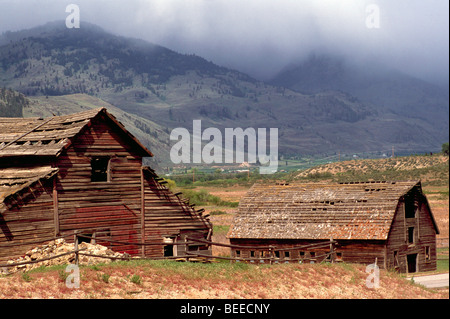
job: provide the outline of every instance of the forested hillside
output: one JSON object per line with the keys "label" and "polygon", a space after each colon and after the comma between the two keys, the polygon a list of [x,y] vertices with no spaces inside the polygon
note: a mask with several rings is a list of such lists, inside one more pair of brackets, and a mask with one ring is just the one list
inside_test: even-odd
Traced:
{"label": "forested hillside", "polygon": [[18,92],[8,89],[4,88],[0,88],[0,117],[22,117],[23,113],[23,107],[28,105],[29,102],[26,97],[22,94]]}

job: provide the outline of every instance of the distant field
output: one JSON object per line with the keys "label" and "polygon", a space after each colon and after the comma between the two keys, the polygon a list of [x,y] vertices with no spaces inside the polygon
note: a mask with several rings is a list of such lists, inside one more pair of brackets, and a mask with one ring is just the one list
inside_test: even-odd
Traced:
{"label": "distant field", "polygon": [[379,180],[421,180],[423,185],[444,186],[448,187],[449,181],[449,157],[442,155],[424,156],[426,155],[418,155],[416,156],[410,156],[381,159],[373,159],[355,160],[331,163],[317,166],[301,171],[294,175],[294,179],[303,181],[330,180],[338,182]]}

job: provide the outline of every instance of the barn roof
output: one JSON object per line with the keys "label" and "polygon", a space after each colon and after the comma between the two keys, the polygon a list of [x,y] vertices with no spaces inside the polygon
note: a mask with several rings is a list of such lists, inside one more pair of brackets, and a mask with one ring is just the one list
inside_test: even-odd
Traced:
{"label": "barn roof", "polygon": [[419,181],[409,181],[407,182],[381,182],[330,184],[314,184],[254,185],[240,202],[237,215],[228,234],[228,238],[270,239],[342,239],[386,240],[387,238],[399,199],[414,187],[422,188]]}
{"label": "barn roof", "polygon": [[153,154],[143,145],[111,114],[104,108],[98,108],[87,111],[68,115],[56,116],[45,119],[35,117],[33,118],[0,118],[0,157],[21,156],[57,156],[66,148],[71,145],[71,140],[75,137],[86,127],[90,125],[93,119],[98,117],[103,113],[117,127],[119,128],[136,147],[136,150],[146,156],[153,156]]}
{"label": "barn roof", "polygon": [[31,186],[42,179],[48,179],[54,176],[58,172],[58,168],[53,168],[49,166],[39,166],[41,167],[23,168],[0,168],[0,206],[4,201],[7,197],[20,191],[26,188]]}

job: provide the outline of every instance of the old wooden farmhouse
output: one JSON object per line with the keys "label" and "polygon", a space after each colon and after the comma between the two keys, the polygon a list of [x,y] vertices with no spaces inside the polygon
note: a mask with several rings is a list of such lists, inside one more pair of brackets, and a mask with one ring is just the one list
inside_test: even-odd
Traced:
{"label": "old wooden farmhouse", "polygon": [[[232,248],[232,255],[255,262],[263,262],[261,258],[270,253],[280,262],[319,262],[326,258],[350,263],[377,264],[380,268],[395,269],[401,272],[427,271],[436,269],[436,236],[438,229],[426,198],[422,191],[420,182],[382,182],[327,184],[300,184],[254,185],[240,203],[237,214],[228,234],[230,244],[238,246]],[[326,245],[319,249],[310,246],[306,249],[301,246],[329,242],[331,238],[334,242],[333,255],[327,254],[330,250]],[[267,247],[272,247],[274,251],[268,251]]]}
{"label": "old wooden farmhouse", "polygon": [[151,168],[142,166],[142,158],[154,156],[112,115],[103,108],[65,116],[55,116],[47,119],[35,118],[0,118],[0,261],[20,255],[40,242],[49,241],[58,236],[66,236],[66,241],[75,240],[72,235],[76,232],[99,244],[106,245],[117,251],[141,256],[154,257],[183,255],[183,250],[209,250],[206,246],[171,245],[185,241],[186,237],[211,240],[212,228],[209,219],[180,196],[169,191]]}

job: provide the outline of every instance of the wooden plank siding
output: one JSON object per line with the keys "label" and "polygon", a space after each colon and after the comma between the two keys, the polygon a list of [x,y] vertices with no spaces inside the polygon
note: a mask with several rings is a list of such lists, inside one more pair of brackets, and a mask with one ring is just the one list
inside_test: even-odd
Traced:
{"label": "wooden plank siding", "polygon": [[[395,269],[403,273],[408,272],[408,265],[407,255],[417,254],[417,258],[416,271],[431,271],[436,269],[436,263],[437,259],[436,250],[436,233],[430,211],[424,196],[414,191],[412,196],[416,196],[418,205],[414,218],[405,218],[405,204],[404,197],[400,200],[391,228],[390,234],[386,244],[386,268],[391,269]],[[413,242],[408,242],[410,241],[408,229],[414,227],[413,238]],[[424,254],[429,254],[428,259]]]}
{"label": "wooden plank siding", "polygon": [[[383,268],[385,253],[385,242],[376,240],[372,241],[350,240],[339,240],[333,247],[333,257],[327,257],[330,252],[329,241],[319,240],[294,240],[264,239],[259,240],[253,239],[230,239],[230,245],[247,246],[250,248],[232,248],[231,253],[232,257],[248,258],[256,262],[261,262],[261,257],[268,253],[268,249],[258,248],[272,246],[274,251],[280,251],[274,260],[285,263],[315,263],[333,259],[337,262],[357,263],[370,264],[377,262],[377,265]],[[307,247],[310,245],[318,244],[323,242],[323,246],[313,247]]]}
{"label": "wooden plank siding", "polygon": [[[171,238],[175,242],[183,242],[186,237],[201,238],[205,239],[211,226],[208,222],[194,211],[186,202],[163,187],[153,178],[148,177],[144,179],[145,191],[144,190],[145,199],[145,219],[146,243],[151,241],[160,242],[165,238]],[[152,257],[159,256],[163,253],[164,245],[160,246],[154,246],[146,247],[146,256]],[[174,248],[174,256],[176,252],[179,256],[185,250],[185,246],[181,245]]]}
{"label": "wooden plank siding", "polygon": [[[36,183],[37,187],[46,187],[41,192],[31,187],[23,191],[32,194],[33,198],[24,196],[17,193],[0,205],[0,260],[22,255],[31,247],[20,243],[49,239],[55,236],[65,236],[67,241],[74,242],[73,233],[95,237],[95,242],[109,247],[113,250],[130,254],[151,257],[162,257],[167,249],[161,243],[169,239],[184,241],[186,236],[205,238],[212,230],[211,224],[184,201],[180,199],[159,183],[159,179],[152,169],[142,167],[142,157],[152,155],[103,109],[87,112],[79,116],[56,117],[45,125],[41,126],[42,130],[49,129],[62,130],[68,140],[55,151],[56,156],[38,156],[34,159],[15,156],[20,150],[18,145],[10,150],[6,147],[0,157],[0,169],[7,168],[11,165],[30,168],[48,166],[43,172],[54,170],[54,179]],[[93,180],[95,159],[100,159],[103,164],[100,174],[107,177]],[[40,135],[59,137],[56,132],[43,131]],[[31,131],[30,135],[24,136],[29,139],[37,138],[38,133]],[[65,131],[64,127],[68,127],[77,134],[73,136]],[[32,143],[33,151],[39,152],[39,145]],[[173,250],[174,254],[181,252],[183,248]],[[9,184],[5,184],[4,189],[11,190]],[[18,205],[8,204],[20,200]],[[157,244],[144,247],[140,244]]]}
{"label": "wooden plank siding", "polygon": [[235,258],[244,258],[253,263],[270,263],[269,258],[271,258],[272,262],[287,263],[316,263],[321,262],[327,259],[327,255],[330,251],[329,246],[329,241],[325,240],[294,240],[272,239],[230,239],[230,245],[241,246],[239,247],[231,247],[231,256]]}
{"label": "wooden plank siding", "polygon": [[[57,189],[58,193],[59,218],[61,235],[71,234],[75,231],[96,237],[96,243],[102,243],[102,239],[129,242],[141,242],[140,231],[140,174],[142,161],[126,143],[119,130],[114,130],[109,126],[104,118],[93,119],[80,136],[73,140],[71,146],[60,155],[54,165],[59,168]],[[108,181],[91,182],[91,159],[98,156],[109,158],[109,176]],[[108,245],[115,251],[126,252],[132,255],[138,254],[141,246],[133,245]]]}
{"label": "wooden plank siding", "polygon": [[52,196],[53,184],[53,180],[48,180],[41,183],[36,183],[13,196],[9,197],[5,203],[7,207],[0,215],[0,260],[5,260],[10,256],[17,256],[22,254],[35,246],[34,242],[47,239],[50,240],[54,235],[54,221],[53,200]]}

